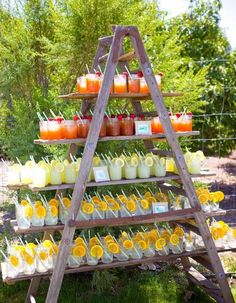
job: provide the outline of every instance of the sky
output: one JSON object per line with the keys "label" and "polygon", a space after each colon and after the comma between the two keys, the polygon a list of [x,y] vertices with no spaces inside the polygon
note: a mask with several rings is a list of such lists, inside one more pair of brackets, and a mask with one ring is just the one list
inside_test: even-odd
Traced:
{"label": "sky", "polygon": [[[230,44],[231,44],[232,48],[236,49],[236,33],[235,35],[236,27],[236,18],[235,14],[236,10],[236,0],[220,0],[222,1],[221,18],[220,25],[229,40]],[[171,18],[172,17],[173,17],[185,12],[188,6],[189,0],[159,0],[162,9],[167,10]]]}

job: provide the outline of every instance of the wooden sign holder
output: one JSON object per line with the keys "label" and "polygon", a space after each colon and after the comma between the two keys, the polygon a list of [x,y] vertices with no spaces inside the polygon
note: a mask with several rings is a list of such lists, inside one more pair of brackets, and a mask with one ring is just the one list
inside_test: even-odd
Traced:
{"label": "wooden sign holder", "polygon": [[[71,94],[61,97],[71,99],[84,99],[81,108],[83,115],[94,105],[94,114],[87,139],[85,143],[83,155],[77,180],[73,187],[72,201],[67,223],[61,228],[62,238],[54,271],[43,274],[35,274],[29,277],[25,275],[14,280],[32,279],[25,302],[33,302],[42,277],[51,276],[49,289],[45,303],[57,303],[63,279],[64,273],[70,273],[125,266],[181,258],[184,269],[190,281],[201,287],[218,302],[230,303],[234,302],[227,279],[206,221],[206,215],[202,212],[201,207],[195,192],[191,177],[188,172],[187,167],[178,140],[178,136],[173,130],[169,116],[163,100],[163,94],[159,91],[155,77],[138,30],[135,26],[117,26],[113,28],[114,36],[100,38],[92,69],[97,69],[100,62],[107,59],[102,86],[98,95]],[[124,70],[124,65],[128,66],[128,62],[134,58],[138,59],[142,71],[149,88],[150,93],[164,130],[164,135],[171,149],[167,154],[173,156],[179,172],[179,178],[184,190],[172,185],[171,190],[185,192],[192,208],[153,215],[103,220],[96,220],[85,222],[77,222],[76,220],[86,188],[89,184],[87,180],[99,137],[99,133],[109,98],[124,97],[119,95],[109,94],[117,64]],[[97,226],[113,226],[150,223],[156,221],[181,221],[186,223],[190,218],[195,220],[195,227],[188,223],[190,227],[197,229],[205,244],[205,249],[179,255],[158,256],[151,258],[144,258],[140,260],[132,260],[125,262],[113,262],[109,264],[99,264],[95,266],[82,266],[76,269],[67,269],[66,264],[76,228],[87,228]],[[211,270],[215,275],[218,285],[208,280],[193,267],[190,261],[190,257]],[[124,94],[126,98],[130,99],[136,114],[142,114],[143,111],[140,100],[150,97],[149,95],[140,95]],[[68,155],[77,153],[77,144],[84,143],[82,139],[77,141],[61,140],[63,144],[71,143]],[[129,37],[134,48],[133,52],[124,55],[123,46],[124,37]],[[155,150],[152,140],[155,136],[151,136],[143,140],[148,150],[164,155],[164,151]],[[165,187],[163,183],[168,177],[158,179],[150,178],[150,182],[157,181],[164,192]],[[47,229],[43,236],[45,240],[58,229]],[[51,141],[36,140],[35,143],[42,144],[56,144]],[[56,196],[69,187],[58,186]],[[169,93],[168,97],[179,95]],[[6,282],[11,280],[6,278]],[[122,184],[131,182],[127,181]],[[136,183],[135,179],[132,183]]]}

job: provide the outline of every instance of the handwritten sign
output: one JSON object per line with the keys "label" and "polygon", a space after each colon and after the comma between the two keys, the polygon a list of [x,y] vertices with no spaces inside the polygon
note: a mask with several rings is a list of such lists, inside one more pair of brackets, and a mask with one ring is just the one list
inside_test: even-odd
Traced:
{"label": "handwritten sign", "polygon": [[151,121],[135,121],[135,134],[138,135],[150,135],[152,134],[151,129]]}
{"label": "handwritten sign", "polygon": [[154,214],[159,213],[168,212],[168,203],[166,202],[156,202],[152,203],[153,212]]}
{"label": "handwritten sign", "polygon": [[94,177],[95,177],[95,181],[98,182],[110,181],[110,176],[109,178],[108,170],[106,166],[102,166],[100,167],[93,167]]}

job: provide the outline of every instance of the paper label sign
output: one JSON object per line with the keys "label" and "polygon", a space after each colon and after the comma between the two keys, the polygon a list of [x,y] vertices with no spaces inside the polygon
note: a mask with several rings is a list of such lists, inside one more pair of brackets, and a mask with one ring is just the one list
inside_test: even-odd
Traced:
{"label": "paper label sign", "polygon": [[109,178],[108,170],[106,166],[101,166],[103,167],[93,167],[94,177],[95,177],[95,181],[98,182],[110,181],[110,176]]}
{"label": "paper label sign", "polygon": [[149,121],[135,121],[135,131],[136,135],[150,135],[152,134],[151,129],[151,122]]}
{"label": "paper label sign", "polygon": [[168,203],[164,202],[156,202],[152,203],[153,212],[154,214],[159,213],[168,212]]}

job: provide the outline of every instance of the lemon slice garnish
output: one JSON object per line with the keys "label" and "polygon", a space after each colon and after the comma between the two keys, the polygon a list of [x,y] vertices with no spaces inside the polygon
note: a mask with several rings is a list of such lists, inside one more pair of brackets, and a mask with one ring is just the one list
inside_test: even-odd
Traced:
{"label": "lemon slice garnish", "polygon": [[153,158],[149,156],[145,158],[144,162],[146,166],[151,167],[154,163]]}

